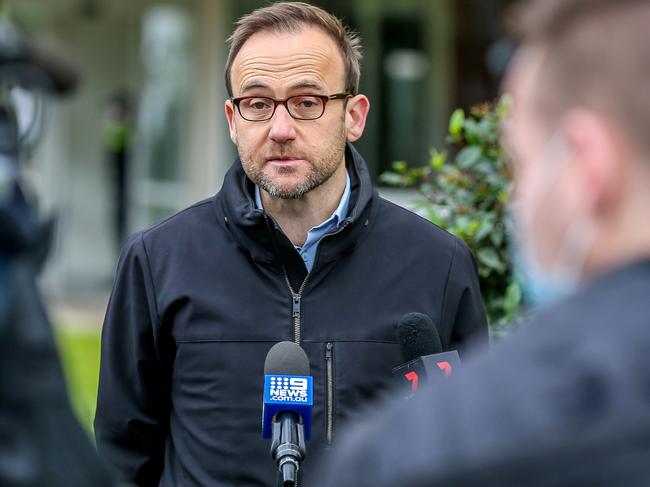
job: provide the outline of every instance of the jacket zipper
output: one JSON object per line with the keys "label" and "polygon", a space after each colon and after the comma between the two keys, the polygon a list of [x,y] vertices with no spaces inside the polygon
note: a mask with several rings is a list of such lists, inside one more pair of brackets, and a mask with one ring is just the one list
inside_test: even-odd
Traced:
{"label": "jacket zipper", "polygon": [[[282,265],[285,280],[287,287],[291,294],[292,300],[292,316],[294,328],[294,342],[301,346],[302,336],[302,326],[301,301],[304,290],[311,274],[309,272],[305,277],[298,291],[294,291],[289,280],[286,269]],[[327,372],[327,401],[326,424],[326,441],[329,446],[332,442],[333,426],[333,375],[332,356],[333,344],[329,341],[326,345],[326,353],[325,357]],[[320,245],[324,239],[342,232],[347,226],[349,222],[344,221],[342,225],[334,232],[325,235],[321,239],[315,260],[314,265],[316,264],[320,250]],[[297,480],[294,487],[298,487],[298,482]],[[265,213],[265,218],[268,218]]]}
{"label": "jacket zipper", "polygon": [[[292,297],[292,315],[294,327],[294,342],[299,345],[301,345],[302,337],[302,332],[301,328],[302,324],[301,317],[301,303],[302,295],[311,274],[312,273],[307,273],[297,293],[294,291],[289,280],[286,270],[283,265],[284,278]],[[323,240],[339,233],[347,227],[348,222],[343,222],[343,224],[334,232],[327,234],[321,238],[314,262],[314,266],[318,259],[318,255],[320,251],[320,246]]]}
{"label": "jacket zipper", "polygon": [[[300,346],[302,339],[301,320],[301,298],[310,276],[310,272],[306,275],[297,293],[293,289],[289,280],[286,268],[282,265],[285,281],[292,298],[292,315],[294,327],[294,342]],[[326,355],[327,365],[327,429],[326,440],[328,445],[331,444],[332,435],[333,389],[332,364],[331,362],[332,348],[332,343],[328,342]],[[320,243],[326,238],[337,234],[344,230],[347,226],[349,222],[345,221],[336,231],[325,235],[321,239],[315,260],[314,265],[318,259],[318,255],[320,250]],[[265,213],[264,216],[268,226],[270,217]],[[296,479],[294,487],[299,487],[299,479]],[[275,240],[272,236],[275,245]]]}
{"label": "jacket zipper", "polygon": [[286,271],[284,273],[285,280],[292,297],[292,315],[294,327],[294,342],[299,345],[301,345],[302,334],[301,333],[301,300],[303,291],[310,276],[308,272],[297,293],[293,289],[288,278]]}
{"label": "jacket zipper", "polygon": [[[293,290],[286,271],[283,266],[285,281],[292,296],[292,314],[294,326],[294,342],[299,345],[301,345],[301,298],[310,274],[308,273],[302,283],[297,293]],[[295,479],[294,487],[299,487],[300,475]]]}
{"label": "jacket zipper", "polygon": [[333,369],[332,358],[333,344],[329,341],[326,345],[325,359],[326,363],[327,383],[327,403],[326,426],[326,440],[328,445],[331,445],[333,428]]}

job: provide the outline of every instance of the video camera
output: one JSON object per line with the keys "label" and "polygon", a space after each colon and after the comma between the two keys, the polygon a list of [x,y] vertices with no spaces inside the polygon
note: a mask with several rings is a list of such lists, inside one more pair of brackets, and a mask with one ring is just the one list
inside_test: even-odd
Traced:
{"label": "video camera", "polygon": [[78,423],[72,412],[53,333],[35,280],[47,255],[53,227],[51,222],[40,218],[33,201],[25,195],[20,161],[34,146],[41,136],[47,99],[71,93],[76,86],[79,75],[70,62],[44,44],[32,41],[23,36],[7,20],[0,20],[0,429],[0,486],[62,486],[78,485],[111,486],[115,485],[109,472],[97,456],[87,434]]}
{"label": "video camera", "polygon": [[0,254],[10,255],[28,248],[37,240],[42,240],[43,225],[37,219],[34,208],[27,202],[21,181],[20,162],[22,157],[30,152],[39,140],[43,130],[44,115],[48,97],[65,95],[74,91],[78,82],[78,74],[72,63],[43,42],[31,41],[21,35],[17,29],[6,20],[0,20]]}

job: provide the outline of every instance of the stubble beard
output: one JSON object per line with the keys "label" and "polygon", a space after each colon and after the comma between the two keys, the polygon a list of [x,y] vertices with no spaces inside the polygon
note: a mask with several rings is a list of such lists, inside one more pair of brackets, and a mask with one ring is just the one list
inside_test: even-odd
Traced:
{"label": "stubble beard", "polygon": [[[309,171],[302,181],[296,185],[290,186],[281,185],[274,180],[275,176],[290,175],[296,171],[291,167],[279,167],[270,169],[274,174],[269,174],[264,169],[268,169],[265,163],[255,161],[254,153],[238,146],[238,150],[243,167],[249,179],[273,197],[287,200],[303,198],[306,194],[325,183],[333,176],[344,157],[345,147],[345,132],[343,124],[326,153],[308,157]],[[292,148],[290,144],[284,145],[275,145],[273,154],[292,155]]]}

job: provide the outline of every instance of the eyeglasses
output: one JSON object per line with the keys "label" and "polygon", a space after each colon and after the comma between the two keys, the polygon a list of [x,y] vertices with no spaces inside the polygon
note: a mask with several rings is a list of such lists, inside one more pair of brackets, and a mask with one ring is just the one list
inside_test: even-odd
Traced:
{"label": "eyeglasses", "polygon": [[314,120],[319,118],[323,115],[327,102],[334,100],[342,100],[353,96],[348,93],[338,93],[331,95],[314,95],[308,94],[292,96],[283,100],[278,100],[268,97],[250,96],[234,98],[231,99],[232,103],[236,106],[242,118],[248,121],[265,121],[272,118],[276,110],[278,105],[284,105],[291,117],[298,120]]}

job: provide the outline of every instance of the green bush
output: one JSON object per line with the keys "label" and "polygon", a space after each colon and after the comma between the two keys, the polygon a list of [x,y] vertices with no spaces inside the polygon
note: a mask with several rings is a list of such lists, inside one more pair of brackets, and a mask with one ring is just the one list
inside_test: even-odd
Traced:
{"label": "green bush", "polygon": [[508,98],[504,98],[495,104],[484,104],[473,108],[468,116],[460,108],[453,113],[450,120],[448,141],[452,146],[455,156],[450,160],[446,151],[433,150],[428,164],[421,166],[412,166],[404,161],[393,162],[393,171],[382,174],[380,180],[386,184],[417,189],[422,197],[414,203],[414,208],[436,224],[463,239],[469,245],[477,259],[481,288],[493,336],[505,333],[506,324],[513,322],[518,316],[522,300],[522,290],[513,273],[509,260],[508,245],[508,233],[511,226],[506,208],[511,188],[511,167],[505,161],[503,148],[500,143],[500,128],[509,106]]}

